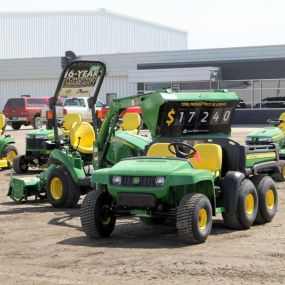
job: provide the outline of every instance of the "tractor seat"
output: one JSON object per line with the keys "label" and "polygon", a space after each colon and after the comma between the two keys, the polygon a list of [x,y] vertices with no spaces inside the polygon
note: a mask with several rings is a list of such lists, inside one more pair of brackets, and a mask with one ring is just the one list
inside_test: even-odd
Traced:
{"label": "tractor seat", "polygon": [[[278,128],[282,130],[284,133],[285,131],[285,122],[281,123],[278,125]],[[281,115],[279,117],[280,120],[285,120],[285,113],[281,113]]]}
{"label": "tractor seat", "polygon": [[176,157],[176,155],[170,152],[168,148],[169,144],[170,143],[155,143],[151,145],[150,146],[147,151],[146,156],[155,156],[172,157]]}
{"label": "tractor seat", "polygon": [[221,173],[222,163],[222,149],[220,145],[216,144],[207,143],[197,144],[194,147],[197,151],[199,153],[200,159],[195,159],[194,157],[190,158],[189,159],[189,160],[194,167],[194,168],[199,169],[204,169],[209,170],[212,174],[214,178],[216,178],[220,177]]}
{"label": "tractor seat", "polygon": [[0,135],[2,135],[4,133],[6,125],[6,118],[4,114],[0,114]]}
{"label": "tractor seat", "polygon": [[64,115],[63,124],[63,128],[62,133],[66,136],[68,136],[72,128],[74,123],[81,123],[82,119],[81,120],[81,115],[77,113],[68,113],[65,117]]}
{"label": "tractor seat", "polygon": [[139,130],[142,124],[142,120],[139,114],[137,113],[125,113],[122,118],[123,122],[120,124],[120,128],[124,131],[126,131],[132,134],[138,134],[139,132]]}
{"label": "tractor seat", "polygon": [[93,144],[95,140],[95,135],[93,127],[88,123],[86,122],[80,122],[82,123],[77,123],[73,125],[72,129],[70,131],[70,143],[72,147],[82,153],[87,154],[92,154],[93,150]]}
{"label": "tractor seat", "polygon": [[[203,144],[196,144],[194,147],[197,151],[199,153],[200,159],[192,157],[187,160],[192,164],[194,168],[198,169],[202,169],[209,170],[212,174],[214,178],[218,178],[221,174],[222,160],[222,149],[220,145],[214,144],[207,143]],[[146,156],[156,156],[173,157],[177,157],[168,150],[169,143],[155,143],[151,145],[147,151]]]}

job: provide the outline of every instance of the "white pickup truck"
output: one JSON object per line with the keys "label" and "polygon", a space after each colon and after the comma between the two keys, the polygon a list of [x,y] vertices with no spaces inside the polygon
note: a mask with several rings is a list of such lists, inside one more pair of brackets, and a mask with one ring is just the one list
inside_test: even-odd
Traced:
{"label": "white pickup truck", "polygon": [[[63,118],[63,117],[69,113],[78,113],[82,116],[82,121],[84,121],[92,123],[92,118],[91,109],[89,109],[88,104],[88,98],[90,97],[69,97],[71,98],[67,98],[63,101],[58,99],[58,105],[57,103],[56,110],[57,118],[60,122]],[[49,110],[49,106],[47,105],[42,108],[41,113],[41,122],[44,123],[46,122],[46,111]],[[99,99],[96,103],[96,111],[101,109],[105,106]]]}

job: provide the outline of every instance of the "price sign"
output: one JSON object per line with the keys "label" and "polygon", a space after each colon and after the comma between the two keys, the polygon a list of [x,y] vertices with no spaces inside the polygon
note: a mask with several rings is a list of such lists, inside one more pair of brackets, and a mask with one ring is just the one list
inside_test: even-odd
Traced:
{"label": "price sign", "polygon": [[208,133],[229,132],[232,117],[236,102],[234,101],[230,101],[228,102],[172,102],[166,103],[162,115],[161,134],[167,136],[176,136],[193,134]]}

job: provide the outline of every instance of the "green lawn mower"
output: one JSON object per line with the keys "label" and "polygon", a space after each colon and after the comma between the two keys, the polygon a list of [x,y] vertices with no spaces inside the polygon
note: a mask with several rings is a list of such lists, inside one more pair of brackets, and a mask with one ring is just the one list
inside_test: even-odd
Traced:
{"label": "green lawn mower", "polygon": [[276,144],[279,146],[279,150],[281,173],[274,174],[274,179],[279,182],[285,181],[285,160],[284,162],[285,156],[285,113],[283,113],[277,118],[272,118],[267,120],[268,125],[261,129],[254,131],[247,135],[246,140],[246,144],[250,146],[257,145]]}
{"label": "green lawn mower", "polygon": [[[9,188],[8,195],[14,200],[19,201],[26,200],[30,196],[37,196],[46,194],[48,201],[55,207],[65,207],[70,208],[76,206],[81,195],[86,193],[92,189],[90,181],[94,163],[93,159],[97,151],[93,149],[93,145],[98,135],[95,106],[100,88],[106,73],[106,67],[102,62],[96,61],[84,61],[76,60],[67,66],[63,71],[61,76],[54,96],[50,100],[50,105],[51,113],[48,117],[47,128],[53,128],[53,140],[47,149],[52,149],[48,157],[49,165],[38,177],[30,179],[12,178]],[[104,165],[111,166],[115,164],[123,158],[142,155],[146,146],[151,141],[146,137],[133,134],[128,131],[119,130],[119,120],[117,120],[117,125],[110,134],[109,125],[100,128],[100,133],[109,135],[104,136],[105,140],[99,142],[105,146],[105,152]],[[55,106],[58,96],[78,96],[78,89],[86,96],[89,94],[89,107],[92,111],[93,125],[86,122],[74,122],[71,127],[69,133],[69,142],[62,143],[57,125]],[[141,125],[141,121],[137,120],[137,128]],[[117,113],[119,118],[120,113],[119,109]]]}
{"label": "green lawn mower", "polygon": [[[113,232],[117,217],[139,217],[142,222],[155,225],[164,223],[167,218],[175,220],[179,237],[184,242],[193,244],[204,242],[212,231],[212,217],[221,212],[226,226],[232,229],[248,229],[254,223],[266,223],[272,220],[277,210],[278,197],[275,183],[272,177],[280,172],[279,147],[275,144],[255,146],[243,146],[230,138],[232,118],[239,99],[236,93],[223,91],[196,93],[174,93],[162,91],[113,100],[100,132],[95,143],[93,161],[94,171],[90,180],[95,190],[88,192],[83,201],[80,215],[83,231],[90,237],[108,237]],[[143,156],[124,159],[112,166],[106,164],[106,157],[110,147],[106,138],[113,135],[119,111],[134,104],[141,107],[143,120],[152,135],[152,142],[146,146]]]}
{"label": "green lawn mower", "polygon": [[1,134],[0,141],[0,169],[11,168],[13,165],[14,158],[15,158],[18,152],[16,148],[13,144],[15,144],[15,139],[13,138],[9,135],[5,135],[3,136],[5,130],[6,124],[6,119],[4,115],[0,113],[0,136]]}
{"label": "green lawn mower", "polygon": [[[14,160],[13,167],[15,172],[19,174],[23,173],[27,173],[29,169],[43,169],[48,167],[50,153],[55,147],[54,133],[53,129],[47,129],[44,127],[39,129],[38,129],[31,132],[26,135],[26,153],[22,155],[17,155]],[[74,113],[69,113],[64,117],[63,122],[58,130],[60,143],[61,147],[69,144],[69,132],[73,124],[77,122],[81,122],[81,118],[80,114]]]}

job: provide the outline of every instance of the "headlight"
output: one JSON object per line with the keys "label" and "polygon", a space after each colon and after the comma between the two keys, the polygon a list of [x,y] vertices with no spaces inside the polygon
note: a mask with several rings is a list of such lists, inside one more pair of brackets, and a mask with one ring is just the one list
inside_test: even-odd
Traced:
{"label": "headlight", "polygon": [[122,183],[122,177],[120,176],[112,176],[112,184],[115,185],[121,185]]}
{"label": "headlight", "polygon": [[165,178],[163,177],[157,176],[159,177],[155,177],[155,185],[159,187],[164,186],[165,182]]}
{"label": "headlight", "polygon": [[246,137],[246,141],[253,141],[253,137]]}

